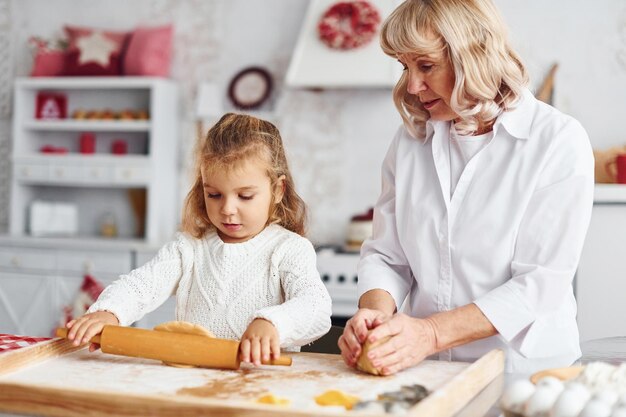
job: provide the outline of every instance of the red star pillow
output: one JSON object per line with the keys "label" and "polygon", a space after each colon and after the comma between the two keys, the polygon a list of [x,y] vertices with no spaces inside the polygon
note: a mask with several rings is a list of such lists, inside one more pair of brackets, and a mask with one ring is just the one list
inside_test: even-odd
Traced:
{"label": "red star pillow", "polygon": [[121,65],[122,57],[128,38],[129,34],[125,32],[113,32],[80,27],[66,26],[64,28],[69,40],[69,45],[66,57],[64,74],[68,75],[91,76],[121,75]]}

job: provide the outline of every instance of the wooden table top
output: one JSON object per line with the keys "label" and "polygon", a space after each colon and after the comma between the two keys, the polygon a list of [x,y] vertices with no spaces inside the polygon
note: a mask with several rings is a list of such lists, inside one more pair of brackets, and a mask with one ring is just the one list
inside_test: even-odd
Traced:
{"label": "wooden table top", "polygon": [[[456,415],[487,386],[492,385],[503,373],[503,355],[501,351],[493,351],[474,363],[428,361],[389,377],[378,377],[364,374],[347,367],[339,355],[308,353],[294,353],[292,367],[264,366],[257,368],[247,365],[235,371],[197,368],[185,369],[169,367],[153,360],[110,355],[99,352],[90,353],[85,349],[74,351],[64,339],[41,343],[52,347],[58,351],[51,355],[38,344],[39,352],[20,352],[0,355],[0,411],[21,412],[55,416],[83,416],[87,410],[93,415],[153,415],[162,416],[205,415],[209,412],[229,416],[268,416],[285,415],[312,416],[316,415],[343,416],[357,413],[340,407],[321,407],[313,399],[327,390],[335,389],[358,397],[363,401],[375,399],[380,393],[399,390],[402,385],[422,384],[432,392],[427,398],[413,407],[408,415],[416,417],[447,417]],[[256,401],[267,393],[290,400],[288,407],[261,404]]]}

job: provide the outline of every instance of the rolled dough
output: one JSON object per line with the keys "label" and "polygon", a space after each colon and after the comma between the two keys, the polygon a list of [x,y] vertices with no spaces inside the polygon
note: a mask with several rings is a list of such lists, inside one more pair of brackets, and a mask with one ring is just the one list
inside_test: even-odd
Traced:
{"label": "rolled dough", "polygon": [[[201,326],[187,322],[181,321],[170,321],[168,322],[162,323],[154,327],[154,331],[161,331],[185,334],[191,334],[209,337],[209,338],[213,338],[214,334],[208,330]],[[166,362],[164,361],[163,363],[170,366],[182,368],[194,368],[195,366],[191,365]]]}
{"label": "rolled dough", "polygon": [[358,397],[347,394],[342,391],[338,390],[329,390],[316,397],[315,396],[315,401],[318,405],[325,406],[341,406],[348,410],[352,409],[355,404],[361,400]]}

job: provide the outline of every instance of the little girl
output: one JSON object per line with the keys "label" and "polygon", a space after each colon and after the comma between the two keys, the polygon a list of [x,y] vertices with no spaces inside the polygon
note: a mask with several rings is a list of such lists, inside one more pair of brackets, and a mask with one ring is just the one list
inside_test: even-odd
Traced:
{"label": "little girl", "polygon": [[[223,116],[210,130],[205,140],[200,141],[196,150],[196,180],[186,199],[183,211],[182,231],[176,240],[165,245],[151,261],[126,275],[107,287],[85,315],[68,323],[68,337],[77,345],[85,343],[102,331],[104,325],[129,325],[155,309],[171,295],[176,294],[176,319],[203,326],[219,338],[241,339],[241,360],[259,365],[261,361],[279,357],[281,347],[293,350],[324,335],[330,328],[331,300],[316,268],[316,256],[312,244],[304,237],[305,205],[297,193],[288,166],[279,131],[273,124],[250,116],[229,113]],[[91,344],[90,351],[97,349],[99,345]]]}

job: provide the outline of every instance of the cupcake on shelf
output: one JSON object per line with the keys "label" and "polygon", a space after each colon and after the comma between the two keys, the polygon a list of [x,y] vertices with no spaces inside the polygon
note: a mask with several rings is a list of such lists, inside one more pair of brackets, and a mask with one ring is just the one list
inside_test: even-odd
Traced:
{"label": "cupcake on shelf", "polygon": [[353,216],[348,226],[345,250],[352,252],[359,252],[361,247],[362,243],[372,235],[373,221],[373,208],[370,208],[367,212]]}

